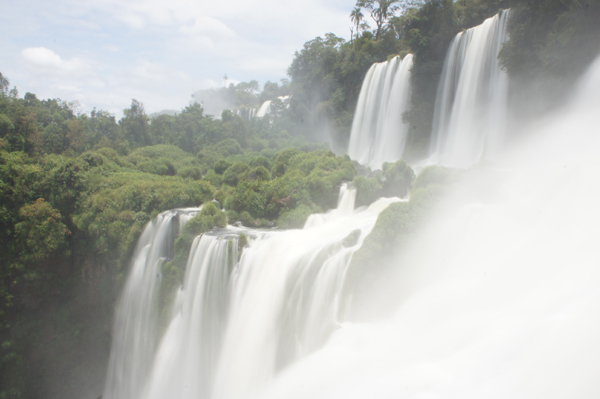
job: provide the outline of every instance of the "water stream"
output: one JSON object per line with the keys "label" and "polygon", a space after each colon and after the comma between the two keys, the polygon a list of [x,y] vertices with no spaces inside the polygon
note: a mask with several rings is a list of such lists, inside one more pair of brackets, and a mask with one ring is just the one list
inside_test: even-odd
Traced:
{"label": "water stream", "polygon": [[384,162],[394,162],[401,158],[404,151],[408,126],[402,122],[402,115],[408,108],[410,96],[410,73],[413,63],[413,54],[409,54],[402,59],[395,57],[388,61],[374,64],[367,73],[363,82],[359,96],[353,123],[349,145],[348,154],[352,159],[379,170]]}

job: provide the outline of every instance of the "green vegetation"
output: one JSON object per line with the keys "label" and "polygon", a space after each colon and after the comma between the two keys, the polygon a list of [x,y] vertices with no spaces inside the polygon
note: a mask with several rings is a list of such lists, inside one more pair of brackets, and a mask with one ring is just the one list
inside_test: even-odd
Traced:
{"label": "green vegetation", "polygon": [[[331,33],[309,40],[296,54],[288,70],[289,80],[265,83],[261,92],[256,80],[210,91],[241,112],[254,108],[271,99],[271,114],[261,119],[245,119],[226,109],[218,120],[196,103],[185,108],[178,115],[147,116],[142,103],[134,99],[120,120],[102,109],[77,114],[75,105],[58,99],[41,100],[29,92],[21,98],[6,76],[0,75],[0,340],[0,399],[60,396],[72,387],[92,391],[105,374],[114,302],[136,242],[145,224],[166,209],[204,205],[202,212],[189,222],[176,243],[177,257],[161,266],[164,278],[160,303],[166,304],[183,277],[186,253],[197,235],[235,221],[253,227],[301,227],[310,214],[335,207],[340,183],[351,180],[357,189],[357,206],[367,205],[382,196],[411,196],[407,202],[394,203],[380,215],[375,228],[352,259],[350,283],[357,284],[377,271],[369,262],[376,257],[382,265],[391,248],[403,247],[455,174],[443,168],[426,168],[417,177],[403,160],[383,166],[382,171],[370,171],[343,156],[337,156],[321,143],[331,137],[334,151],[346,148],[361,83],[371,64],[414,53],[412,106],[403,118],[410,126],[406,159],[418,158],[428,148],[436,90],[447,48],[456,33],[479,24],[502,9],[511,7],[510,38],[499,58],[517,86],[532,81],[531,76],[546,76],[553,94],[563,92],[600,51],[600,6],[592,0],[430,0],[426,1],[359,0],[349,16],[352,33],[349,43]],[[342,245],[353,246],[359,235],[352,231]],[[275,98],[291,94],[289,109]],[[365,24],[365,15],[371,16],[377,25],[372,28]]]}
{"label": "green vegetation", "polygon": [[357,190],[356,206],[362,206],[370,204],[380,197],[403,197],[407,195],[410,188],[415,177],[413,170],[401,159],[394,163],[384,163],[381,171],[370,172],[368,176],[355,176],[353,183]]}
{"label": "green vegetation", "polygon": [[[124,279],[135,244],[145,224],[163,210],[205,204],[202,212],[188,223],[176,243],[178,257],[162,265],[164,280],[160,301],[166,304],[183,276],[186,255],[195,236],[211,229],[239,221],[250,226],[301,226],[311,212],[323,211],[335,206],[339,184],[354,179],[356,172],[348,156],[340,157],[318,145],[280,129],[275,121],[245,120],[233,114],[218,120],[205,115],[199,104],[189,106],[176,116],[163,115],[153,119],[147,116],[141,103],[135,100],[118,123],[110,114],[95,110],[89,114],[76,114],[71,104],[57,100],[39,100],[29,92],[21,100],[15,91],[2,90],[0,98],[0,238],[3,243],[0,260],[0,397],[33,397],[42,392],[63,390],[51,376],[67,372],[73,366],[56,353],[95,352],[86,359],[88,363],[70,373],[65,385],[76,386],[101,380],[105,368],[115,296]],[[41,362],[28,357],[33,352]],[[227,215],[219,209],[226,206]]]}
{"label": "green vegetation", "polygon": [[406,246],[408,239],[414,236],[421,223],[435,204],[439,202],[445,191],[457,180],[457,172],[438,166],[433,166],[423,169],[414,181],[408,201],[392,203],[380,214],[372,231],[365,239],[360,249],[354,253],[350,266],[347,285],[351,291],[359,293],[362,287],[367,287],[372,279],[381,273],[380,267],[385,267],[390,257]]}
{"label": "green vegetation", "polygon": [[[363,78],[372,63],[385,61],[396,55],[414,54],[415,58],[412,73],[413,92],[410,111],[404,117],[410,128],[406,156],[410,159],[420,158],[428,147],[437,86],[448,44],[458,32],[476,26],[502,9],[509,7],[509,0],[443,0],[425,1],[359,0],[350,15],[353,37],[349,43],[332,34],[326,34],[324,38],[318,37],[306,43],[301,51],[297,52],[288,73],[291,78],[290,90],[292,95],[289,118],[294,123],[289,132],[307,130],[313,134],[330,134],[337,148],[343,149],[347,148],[353,115]],[[372,16],[376,26],[372,29],[364,23],[365,14]]]}
{"label": "green vegetation", "polygon": [[600,52],[600,4],[593,0],[539,0],[535,1],[511,0],[512,9],[508,29],[510,41],[506,43],[500,54],[500,62],[510,75],[512,85],[520,95],[515,111],[523,113],[539,112],[561,105],[577,79],[597,56]]}

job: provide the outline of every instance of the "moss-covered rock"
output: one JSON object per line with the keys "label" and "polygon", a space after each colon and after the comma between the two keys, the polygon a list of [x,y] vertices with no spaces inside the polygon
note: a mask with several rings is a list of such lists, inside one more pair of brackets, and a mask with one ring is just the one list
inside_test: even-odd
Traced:
{"label": "moss-covered rock", "polygon": [[302,228],[306,222],[311,213],[311,209],[305,205],[300,205],[293,210],[286,212],[281,215],[277,221],[277,225],[282,228]]}
{"label": "moss-covered rock", "polygon": [[350,247],[356,245],[359,239],[361,234],[361,229],[357,229],[353,231],[347,236],[342,240],[342,245],[345,247]]}
{"label": "moss-covered rock", "polygon": [[360,176],[356,176],[353,181],[353,184],[357,191],[356,198],[356,206],[365,206],[370,204],[377,199],[381,197],[383,187],[378,178],[372,177]]}

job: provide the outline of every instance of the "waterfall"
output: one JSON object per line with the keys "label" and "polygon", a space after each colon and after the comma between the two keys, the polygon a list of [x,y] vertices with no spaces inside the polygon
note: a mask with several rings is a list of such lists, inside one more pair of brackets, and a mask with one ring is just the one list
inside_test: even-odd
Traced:
{"label": "waterfall", "polygon": [[[506,152],[496,164],[498,168],[471,173],[457,188],[457,198],[449,196],[402,254],[397,254],[394,268],[382,278],[393,290],[373,290],[374,306],[381,302],[394,304],[395,312],[385,319],[366,322],[344,323],[321,350],[297,362],[273,381],[261,399],[344,398],[431,398],[460,399],[543,398],[560,399],[597,397],[600,390],[600,343],[600,251],[598,245],[600,218],[600,163],[598,159],[600,148],[600,57],[583,78],[570,105],[528,126],[519,147]],[[465,203],[465,191],[481,193]]]}
{"label": "waterfall", "polygon": [[239,116],[246,120],[249,120],[255,118],[257,112],[257,108],[243,108],[235,110],[235,114]]}
{"label": "waterfall", "polygon": [[270,111],[271,100],[267,100],[261,105],[256,114],[257,119],[258,118],[261,118],[267,115]]}
{"label": "waterfall", "polygon": [[[271,113],[271,107],[272,101],[270,100],[266,100],[260,107],[256,113],[255,117],[258,118],[262,118],[266,116]],[[289,96],[281,96],[277,97],[278,100],[282,102],[285,108],[289,108],[289,100],[291,96],[287,95]]]}
{"label": "waterfall", "polygon": [[353,121],[348,151],[349,156],[362,164],[375,168],[380,168],[384,162],[394,162],[401,158],[403,154],[408,128],[402,121],[402,115],[407,110],[410,97],[410,73],[413,63],[413,57],[410,53],[402,60],[397,56],[388,61],[372,65],[366,75],[361,88]]}
{"label": "waterfall", "polygon": [[[196,237],[189,254],[183,284],[175,297],[166,329],[162,336],[156,312],[156,294],[160,285],[160,266],[165,247],[174,240],[165,231],[175,232],[169,221],[183,212],[170,211],[163,214],[146,228],[140,240],[123,294],[118,306],[115,331],[105,395],[107,399],[219,398],[228,399],[245,398],[259,392],[285,367],[320,348],[344,320],[342,290],[347,269],[352,256],[372,229],[379,213],[397,199],[380,199],[367,208],[354,210],[355,189],[345,184],[341,187],[338,208],[323,215],[312,215],[313,222],[307,221],[305,229],[282,231],[251,230],[231,226]],[[249,245],[243,250],[239,262],[238,245],[240,233],[249,236]],[[350,245],[341,243],[350,233],[359,232],[356,242]]]}
{"label": "waterfall", "polygon": [[509,16],[509,9],[487,20],[483,24],[456,35],[448,50],[438,88],[435,107],[432,138],[430,148],[431,162],[452,167],[467,167],[483,159],[496,159],[503,147],[507,114],[507,95],[508,87],[506,74],[500,70],[497,58],[502,45],[507,40],[506,27]]}
{"label": "waterfall", "polygon": [[144,383],[149,371],[149,365],[155,353],[158,337],[158,318],[153,309],[156,305],[161,277],[161,266],[164,261],[173,258],[174,241],[184,224],[200,210],[193,208],[168,211],[161,214],[154,221],[147,225],[138,241],[134,254],[130,272],[117,308],[114,333],[105,393],[107,397],[118,398],[132,398],[139,397]]}

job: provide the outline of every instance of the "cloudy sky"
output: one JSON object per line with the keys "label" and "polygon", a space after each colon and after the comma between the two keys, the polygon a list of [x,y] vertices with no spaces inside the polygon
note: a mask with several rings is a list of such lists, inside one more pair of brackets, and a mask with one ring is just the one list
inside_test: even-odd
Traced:
{"label": "cloudy sky", "polygon": [[193,91],[223,85],[225,73],[233,81],[258,80],[261,85],[268,80],[277,81],[284,77],[295,52],[307,41],[330,31],[349,40],[350,14],[356,0],[102,0],[0,0],[0,71],[19,91],[20,97],[29,91],[41,98],[59,98],[80,103],[82,111],[88,112],[95,107],[106,110],[120,117],[123,109],[129,107],[132,97],[143,102],[148,113],[169,109],[179,110],[188,104]]}

